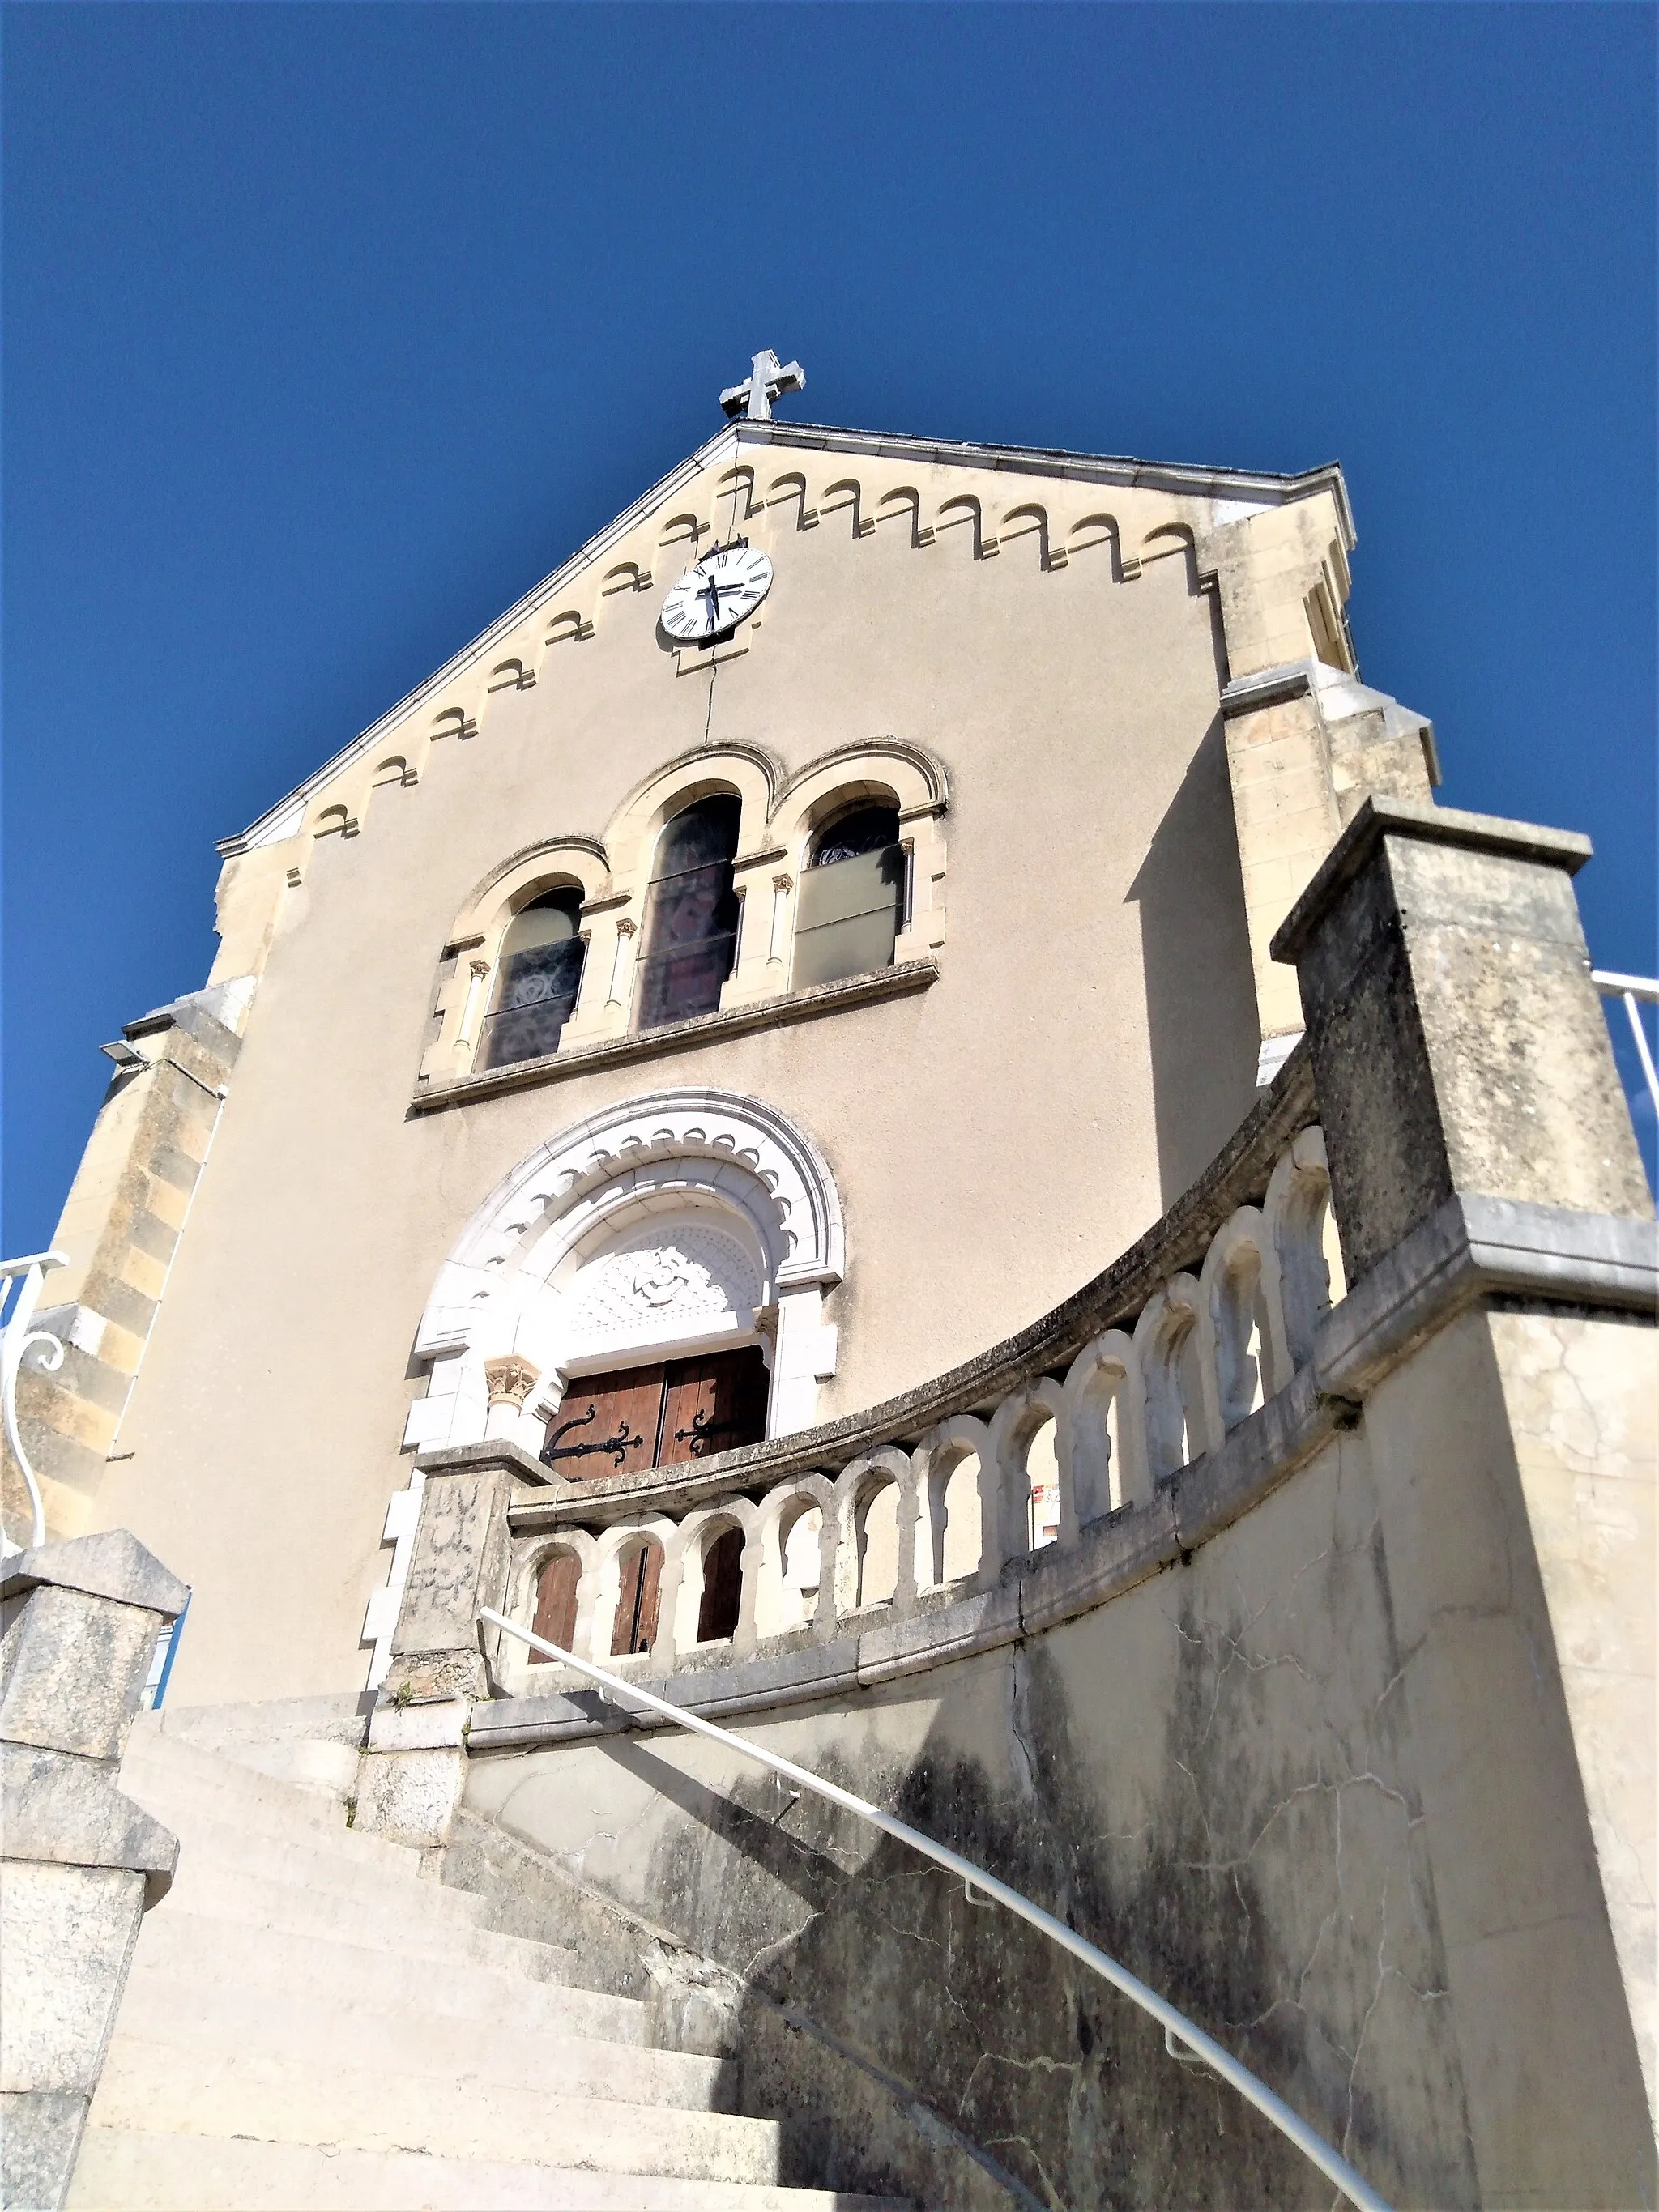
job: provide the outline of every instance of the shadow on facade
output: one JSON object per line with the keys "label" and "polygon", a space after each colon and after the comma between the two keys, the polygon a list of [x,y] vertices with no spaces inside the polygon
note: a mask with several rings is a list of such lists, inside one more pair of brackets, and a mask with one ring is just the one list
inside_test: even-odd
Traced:
{"label": "shadow on facade", "polygon": [[[742,2108],[758,2116],[787,2113],[787,2180],[802,2186],[890,2192],[975,2212],[983,2205],[1325,2208],[1330,2185],[1228,2086],[1167,2052],[1161,2030],[1115,1991],[1006,1912],[969,1904],[957,1881],[818,1799],[792,1800],[773,1776],[737,1769],[726,1787],[708,1787],[637,1737],[617,1736],[605,1755],[675,1808],[659,1826],[646,1887],[655,1910],[690,1952],[744,1977],[733,2041],[743,2055]],[[948,1695],[919,1753],[880,1787],[868,1767],[869,1735],[854,1758],[817,1753],[807,1763],[1000,1874],[1225,2036],[1255,2069],[1308,2111],[1349,2115],[1351,2155],[1384,2182],[1429,2184],[1425,2202],[1471,2202],[1472,2177],[1458,2169],[1456,2113],[1409,2147],[1410,2178],[1395,2171],[1387,2118],[1370,2110],[1341,2031],[1321,2018],[1318,1992],[1296,2001],[1319,1948],[1304,1936],[1333,1899],[1310,1897],[1342,1848],[1335,1800],[1310,1797],[1259,1865],[1218,1847],[1218,1832],[1264,1828],[1283,1773],[1265,1774],[1237,1735],[1258,1685],[1218,1686],[1211,1634],[1195,1620],[1176,1668],[1172,1705],[1154,1725],[1166,1738],[1160,1801],[1127,1832],[1056,1659],[1040,1644],[969,1664],[980,1680]],[[963,1751],[968,1732],[982,1735],[983,1756]],[[1442,2080],[1457,2104],[1455,2062]]]}
{"label": "shadow on facade", "polygon": [[1196,1180],[1253,1105],[1259,1038],[1241,872],[1221,719],[1218,714],[1195,753],[1129,890],[1128,900],[1139,904],[1162,1200],[1166,1208]]}

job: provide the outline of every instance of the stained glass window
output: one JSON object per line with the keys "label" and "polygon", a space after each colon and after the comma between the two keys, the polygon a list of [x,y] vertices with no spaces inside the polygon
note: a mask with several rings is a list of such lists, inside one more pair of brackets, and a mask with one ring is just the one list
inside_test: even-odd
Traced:
{"label": "stained glass window", "polygon": [[864,805],[833,821],[820,835],[801,880],[798,907],[793,975],[794,988],[802,988],[879,969],[892,964],[897,933],[902,925],[907,870],[896,807]]}
{"label": "stained glass window", "polygon": [[648,895],[638,988],[638,1026],[643,1029],[718,1010],[722,986],[734,964],[739,903],[733,887],[732,860],[737,850],[740,805],[735,795],[715,794],[684,811],[666,825],[660,839]]}
{"label": "stained glass window", "polygon": [[574,1007],[581,976],[586,945],[578,933],[581,894],[574,889],[552,891],[526,906],[513,918],[503,939],[494,1005],[485,1018],[478,1065],[486,1069],[556,1052],[562,1029]]}

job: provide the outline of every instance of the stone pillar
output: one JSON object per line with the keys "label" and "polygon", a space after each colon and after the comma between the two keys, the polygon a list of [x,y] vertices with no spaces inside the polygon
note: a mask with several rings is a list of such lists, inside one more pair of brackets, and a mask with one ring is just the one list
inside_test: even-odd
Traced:
{"label": "stone pillar", "polygon": [[1363,1400],[1421,1808],[1424,1862],[1445,1946],[1446,1984],[1483,2203],[1620,2206],[1654,2202],[1655,1828],[1656,1299],[1659,1253],[1647,1187],[1586,953],[1571,883],[1589,844],[1561,832],[1376,799],[1358,811],[1273,942],[1297,968],[1349,1290],[1315,1341],[1321,1387]]}
{"label": "stone pillar", "polygon": [[82,1537],[13,1555],[0,1573],[0,2204],[38,2212],[63,2204],[144,1910],[167,1893],[177,1859],[176,1838],[116,1789],[120,1759],[161,1630],[184,1609],[187,1589],[125,1530]]}
{"label": "stone pillar", "polygon": [[1330,1163],[1333,1200],[1350,1285],[1457,1191],[1625,1218],[1652,1219],[1654,1211],[1591,971],[1571,878],[1591,855],[1588,840],[1568,833],[1398,800],[1370,799],[1360,808],[1273,940],[1274,957],[1296,965]]}
{"label": "stone pillar", "polygon": [[399,1841],[421,1844],[443,1844],[463,1790],[465,1762],[465,1734],[472,1700],[491,1693],[477,1618],[481,1606],[501,1607],[506,1594],[509,1566],[507,1508],[513,1488],[511,1468],[500,1462],[428,1468],[410,1564],[386,1679],[369,1723],[368,1747],[360,1771],[356,1825]]}

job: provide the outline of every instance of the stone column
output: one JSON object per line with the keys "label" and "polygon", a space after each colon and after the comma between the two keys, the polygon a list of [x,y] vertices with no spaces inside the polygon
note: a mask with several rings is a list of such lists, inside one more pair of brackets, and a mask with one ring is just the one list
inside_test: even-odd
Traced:
{"label": "stone column", "polygon": [[481,1607],[502,1605],[510,1567],[507,1510],[514,1483],[508,1464],[487,1462],[428,1468],[420,1516],[387,1674],[369,1723],[368,1747],[360,1771],[356,1825],[402,1842],[432,1845],[444,1842],[464,1785],[465,1730],[472,1699],[491,1694],[477,1616]]}
{"label": "stone column", "polygon": [[144,1910],[167,1893],[177,1859],[177,1839],[115,1787],[122,1753],[160,1632],[185,1607],[187,1589],[125,1530],[82,1537],[13,1555],[0,1574],[0,2203],[38,2212],[63,2204]]}
{"label": "stone column", "polygon": [[1364,1439],[1374,1468],[1421,1819],[1482,2203],[1618,2206],[1654,2202],[1655,1755],[1656,1237],[1652,1206],[1588,959],[1571,879],[1590,850],[1575,836],[1407,803],[1371,799],[1355,816],[1273,942],[1298,974],[1349,1292],[1318,1329],[1314,1354],[1322,1389],[1364,1403]]}
{"label": "stone column", "polygon": [[488,1407],[485,1434],[488,1438],[504,1437],[524,1442],[518,1434],[526,1400],[539,1377],[538,1367],[521,1357],[514,1354],[485,1362]]}

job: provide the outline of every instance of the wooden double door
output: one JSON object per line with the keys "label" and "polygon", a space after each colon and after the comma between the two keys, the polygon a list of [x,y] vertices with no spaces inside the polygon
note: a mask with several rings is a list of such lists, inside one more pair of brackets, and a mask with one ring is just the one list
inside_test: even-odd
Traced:
{"label": "wooden double door", "polygon": [[763,1440],[766,1431],[768,1373],[758,1346],[739,1350],[612,1371],[574,1380],[550,1421],[542,1460],[568,1479],[590,1479],[686,1462]]}
{"label": "wooden double door", "polygon": [[[684,1463],[763,1439],[766,1430],[769,1376],[758,1346],[603,1373],[573,1381],[550,1425],[542,1460],[568,1479],[587,1479]],[[627,1547],[619,1562],[619,1590],[611,1643],[613,1656],[648,1650],[656,1638],[662,1550],[654,1539],[641,1538]],[[736,1626],[741,1593],[742,1534],[734,1528],[718,1534],[705,1555],[697,1632],[699,1641],[729,1636]],[[574,1553],[556,1550],[546,1562],[538,1583],[534,1632],[568,1650],[574,1636],[580,1566]]]}

